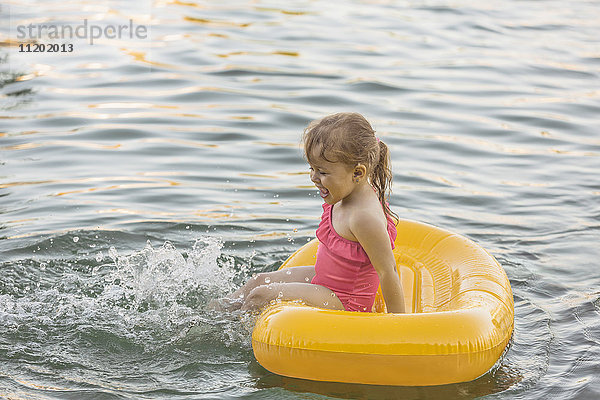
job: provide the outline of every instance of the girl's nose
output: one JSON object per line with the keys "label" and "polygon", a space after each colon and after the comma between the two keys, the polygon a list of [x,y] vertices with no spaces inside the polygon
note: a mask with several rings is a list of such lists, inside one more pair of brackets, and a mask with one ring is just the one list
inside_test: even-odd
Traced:
{"label": "girl's nose", "polygon": [[317,172],[315,171],[310,171],[310,178],[313,183],[319,182],[318,181],[317,176]]}

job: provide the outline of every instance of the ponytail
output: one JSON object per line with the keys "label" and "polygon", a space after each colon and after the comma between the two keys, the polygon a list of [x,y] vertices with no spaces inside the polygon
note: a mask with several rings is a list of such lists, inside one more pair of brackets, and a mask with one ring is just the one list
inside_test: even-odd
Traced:
{"label": "ponytail", "polygon": [[390,208],[387,202],[388,195],[391,190],[393,175],[391,169],[391,164],[389,151],[387,145],[382,141],[377,138],[377,143],[379,147],[379,158],[378,162],[374,167],[372,177],[372,185],[375,189],[381,204],[384,210],[385,214],[391,216],[395,221],[397,223],[399,219],[397,215]]}

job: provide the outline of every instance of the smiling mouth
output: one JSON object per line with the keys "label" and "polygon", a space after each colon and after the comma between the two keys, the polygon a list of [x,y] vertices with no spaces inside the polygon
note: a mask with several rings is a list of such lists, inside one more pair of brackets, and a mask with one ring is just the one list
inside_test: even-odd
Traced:
{"label": "smiling mouth", "polygon": [[329,195],[329,191],[327,189],[323,188],[319,188],[321,187],[317,188],[319,189],[320,196],[323,198],[325,198]]}

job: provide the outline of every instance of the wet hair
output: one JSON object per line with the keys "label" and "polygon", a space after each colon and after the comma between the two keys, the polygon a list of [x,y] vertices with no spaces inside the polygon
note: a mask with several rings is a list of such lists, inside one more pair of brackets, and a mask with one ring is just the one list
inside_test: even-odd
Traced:
{"label": "wet hair", "polygon": [[312,159],[316,155],[329,162],[340,162],[352,167],[360,163],[366,166],[368,180],[375,190],[386,214],[398,221],[398,217],[388,206],[387,199],[391,190],[392,176],[390,155],[387,145],[375,136],[375,132],[368,121],[359,113],[337,113],[312,121],[304,131],[302,138],[305,156],[309,163],[313,164]]}

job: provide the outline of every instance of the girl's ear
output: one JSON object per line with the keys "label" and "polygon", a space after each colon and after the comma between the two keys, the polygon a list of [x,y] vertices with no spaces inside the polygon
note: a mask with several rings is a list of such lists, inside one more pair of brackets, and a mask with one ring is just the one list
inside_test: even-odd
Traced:
{"label": "girl's ear", "polygon": [[353,171],[353,179],[357,182],[361,179],[366,177],[366,167],[362,164],[357,164]]}

